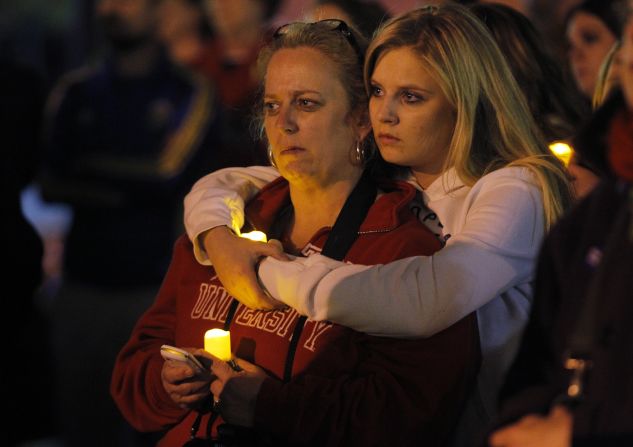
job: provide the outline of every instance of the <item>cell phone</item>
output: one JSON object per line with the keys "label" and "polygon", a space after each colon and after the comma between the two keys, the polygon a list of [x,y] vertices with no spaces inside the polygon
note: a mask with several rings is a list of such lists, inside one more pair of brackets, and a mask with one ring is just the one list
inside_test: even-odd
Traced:
{"label": "cell phone", "polygon": [[171,360],[183,362],[187,364],[197,373],[203,373],[208,371],[198,359],[194,355],[189,352],[179,348],[169,345],[161,345],[161,356],[166,360]]}

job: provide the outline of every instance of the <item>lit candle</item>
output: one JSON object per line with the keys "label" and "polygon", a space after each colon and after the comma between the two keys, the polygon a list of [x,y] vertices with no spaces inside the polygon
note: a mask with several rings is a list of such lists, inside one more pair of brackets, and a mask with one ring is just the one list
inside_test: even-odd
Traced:
{"label": "lit candle", "polygon": [[563,162],[565,166],[568,166],[571,158],[573,154],[573,149],[569,144],[562,142],[554,142],[549,147],[556,157],[557,157]]}
{"label": "lit candle", "polygon": [[249,239],[254,241],[267,242],[267,239],[266,234],[260,231],[252,231],[247,233],[242,233],[241,232],[240,237]]}
{"label": "lit candle", "polygon": [[231,353],[230,336],[230,332],[219,329],[213,329],[206,331],[204,338],[204,349],[211,354],[225,361],[229,361],[232,357]]}

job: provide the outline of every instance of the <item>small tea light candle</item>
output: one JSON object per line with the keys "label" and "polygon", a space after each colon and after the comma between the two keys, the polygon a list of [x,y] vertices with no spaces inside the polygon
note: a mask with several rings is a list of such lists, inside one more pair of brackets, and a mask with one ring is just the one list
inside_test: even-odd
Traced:
{"label": "small tea light candle", "polygon": [[231,353],[230,332],[219,329],[212,329],[207,331],[206,332],[204,338],[204,349],[211,354],[225,361],[229,361],[232,357]]}

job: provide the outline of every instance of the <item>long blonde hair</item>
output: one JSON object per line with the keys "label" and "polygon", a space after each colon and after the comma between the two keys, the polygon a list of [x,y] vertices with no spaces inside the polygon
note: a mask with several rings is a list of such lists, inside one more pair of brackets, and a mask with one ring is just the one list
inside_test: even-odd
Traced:
{"label": "long blonde hair", "polygon": [[380,55],[398,47],[409,47],[417,54],[439,84],[455,110],[456,122],[444,169],[455,168],[458,175],[465,184],[471,186],[485,174],[506,166],[524,166],[533,172],[542,190],[546,228],[550,227],[571,202],[571,189],[564,166],[549,150],[542,134],[532,117],[526,101],[498,47],[486,28],[472,13],[460,5],[447,3],[441,6],[429,6],[414,10],[388,21],[378,32],[368,48],[365,65],[365,86],[370,91],[370,79]]}

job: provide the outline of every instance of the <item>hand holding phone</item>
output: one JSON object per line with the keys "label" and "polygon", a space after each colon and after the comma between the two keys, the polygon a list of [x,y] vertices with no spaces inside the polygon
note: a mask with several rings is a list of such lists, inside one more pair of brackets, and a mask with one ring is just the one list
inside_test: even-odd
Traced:
{"label": "hand holding phone", "polygon": [[166,360],[171,360],[183,362],[189,365],[193,369],[195,373],[204,373],[208,371],[198,359],[194,355],[187,351],[170,345],[161,345],[161,356]]}

